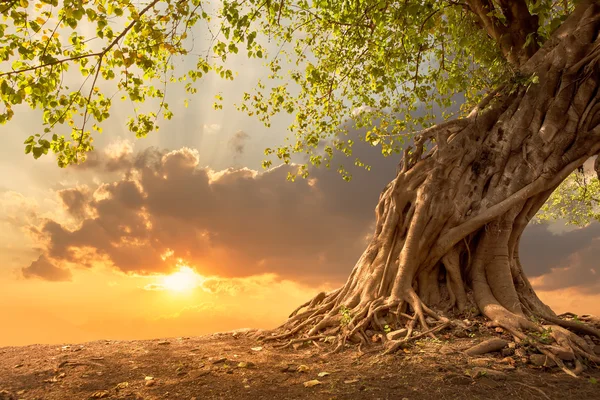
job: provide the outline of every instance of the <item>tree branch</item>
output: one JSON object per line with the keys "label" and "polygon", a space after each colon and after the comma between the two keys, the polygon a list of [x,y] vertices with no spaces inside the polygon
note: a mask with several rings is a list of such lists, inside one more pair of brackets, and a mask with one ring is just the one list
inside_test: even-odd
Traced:
{"label": "tree branch", "polygon": [[[499,46],[507,61],[518,68],[527,61],[539,48],[537,41],[538,17],[530,14],[525,0],[498,0],[499,10],[491,0],[467,0],[468,7],[475,15],[480,25]],[[494,13],[501,12],[506,22],[501,21]]]}
{"label": "tree branch", "polygon": [[[0,77],[5,76],[18,74],[37,70],[46,67],[86,58],[95,57],[104,57],[133,27],[138,21],[134,19],[127,26],[109,45],[109,46],[101,51],[93,53],[80,55],[63,59],[57,60],[18,70],[14,70],[9,72],[0,73]],[[138,18],[142,16],[159,2],[159,0],[154,0],[138,13]]]}

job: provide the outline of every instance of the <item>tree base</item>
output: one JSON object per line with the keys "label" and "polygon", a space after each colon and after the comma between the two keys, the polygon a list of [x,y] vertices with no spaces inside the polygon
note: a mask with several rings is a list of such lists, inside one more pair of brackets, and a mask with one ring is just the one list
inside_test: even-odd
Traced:
{"label": "tree base", "polygon": [[[296,310],[287,323],[272,331],[261,331],[257,337],[265,342],[274,341],[277,348],[295,347],[299,344],[311,343],[321,349],[328,348],[328,354],[337,353],[347,348],[355,348],[360,354],[379,353],[385,355],[396,353],[402,350],[409,352],[414,343],[422,340],[449,341],[475,337],[487,338],[500,336],[507,340],[512,339],[519,350],[515,360],[507,362],[528,362],[538,366],[557,367],[575,378],[588,367],[595,368],[600,367],[600,318],[587,315],[579,317],[572,313],[566,313],[549,320],[526,319],[517,315],[511,315],[502,321],[491,321],[479,313],[476,307],[470,307],[464,312],[445,313],[433,310],[423,304],[402,312],[394,302],[386,304],[381,301],[372,301],[359,319],[357,315],[348,321],[349,311],[343,311],[338,318],[328,317],[319,320],[329,327],[315,334],[317,325],[309,326],[315,316],[305,317],[303,322],[290,329],[290,321],[299,321],[306,311]],[[325,300],[328,296],[321,293],[312,300]],[[581,336],[565,327],[575,330],[585,335]],[[540,364],[540,354],[547,357]],[[337,325],[329,324],[336,319]],[[312,304],[313,311],[316,305]]]}

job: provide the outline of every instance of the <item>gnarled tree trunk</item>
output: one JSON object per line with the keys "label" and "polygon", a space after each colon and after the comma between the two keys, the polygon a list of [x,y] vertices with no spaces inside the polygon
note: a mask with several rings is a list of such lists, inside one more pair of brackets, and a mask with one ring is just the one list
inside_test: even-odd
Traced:
{"label": "gnarled tree trunk", "polygon": [[[451,121],[423,131],[416,136],[414,152],[405,152],[397,175],[381,194],[376,210],[377,224],[373,238],[343,287],[328,294],[322,293],[295,311],[281,328],[278,339],[298,335],[305,337],[341,332],[342,342],[347,338],[366,340],[365,329],[384,330],[385,325],[409,328],[405,339],[386,343],[390,352],[412,337],[415,328],[422,335],[450,324],[448,317],[474,305],[496,325],[504,328],[522,340],[529,331],[542,332],[542,326],[531,318],[599,334],[594,329],[560,320],[535,294],[520,265],[518,248],[521,235],[527,224],[552,192],[568,175],[600,150],[600,7],[597,2],[589,2],[578,7],[547,43],[518,68],[523,76],[537,76],[538,82],[501,88],[486,99],[467,118]],[[564,329],[557,327],[551,331],[556,344],[587,358],[600,362],[585,342]],[[423,144],[430,139],[437,146],[424,155]],[[553,347],[540,344],[539,349],[551,356]]]}

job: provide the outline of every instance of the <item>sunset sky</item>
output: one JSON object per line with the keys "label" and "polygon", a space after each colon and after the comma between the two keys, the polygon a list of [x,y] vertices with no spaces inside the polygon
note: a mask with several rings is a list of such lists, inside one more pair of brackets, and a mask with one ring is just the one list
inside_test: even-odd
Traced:
{"label": "sunset sky", "polygon": [[[334,170],[311,170],[311,180],[285,181],[289,166],[278,166],[266,172],[260,168],[264,148],[281,144],[286,136],[287,117],[278,117],[269,129],[236,110],[233,104],[265,74],[259,62],[237,61],[234,67],[240,74],[232,83],[208,75],[186,109],[181,88],[174,87],[169,94],[175,119],[163,122],[160,131],[137,141],[125,128],[126,117],[132,112],[129,103],[117,103],[102,135],[95,138],[96,151],[84,165],[59,170],[52,155],[36,161],[23,153],[23,140],[41,127],[39,113],[17,107],[14,121],[0,128],[3,141],[0,162],[0,317],[0,346],[39,343],[71,343],[99,339],[134,339],[196,335],[245,327],[269,328],[281,323],[294,308],[318,292],[341,285],[365,247],[374,225],[374,208],[381,189],[392,178],[400,156],[382,158],[378,150],[358,145],[354,153],[373,166],[370,172],[355,170],[352,182],[346,184]],[[577,229],[564,229],[561,224],[529,226],[521,245],[523,265],[542,299],[558,312],[600,313],[600,223]],[[225,99],[223,110],[213,111],[214,94],[221,92]],[[351,166],[354,158],[340,161]]]}

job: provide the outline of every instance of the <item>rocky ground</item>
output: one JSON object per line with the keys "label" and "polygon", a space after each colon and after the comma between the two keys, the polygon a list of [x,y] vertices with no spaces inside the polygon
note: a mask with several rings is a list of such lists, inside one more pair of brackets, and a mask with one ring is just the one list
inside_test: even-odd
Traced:
{"label": "rocky ground", "polygon": [[[454,332],[442,333],[437,338],[418,341],[394,355],[383,356],[378,352],[360,355],[354,347],[335,355],[325,355],[331,345],[324,342],[298,343],[285,349],[277,349],[271,343],[259,343],[244,332],[229,332],[202,337],[165,339],[144,341],[96,341],[83,344],[39,345],[0,348],[0,400],[69,399],[287,399],[483,399],[600,399],[600,369],[590,364],[578,378],[570,377],[555,366],[541,354],[533,354],[527,346],[516,345],[506,333],[473,321],[470,330],[457,337]],[[490,353],[480,354],[473,346],[489,340],[486,350]]]}

